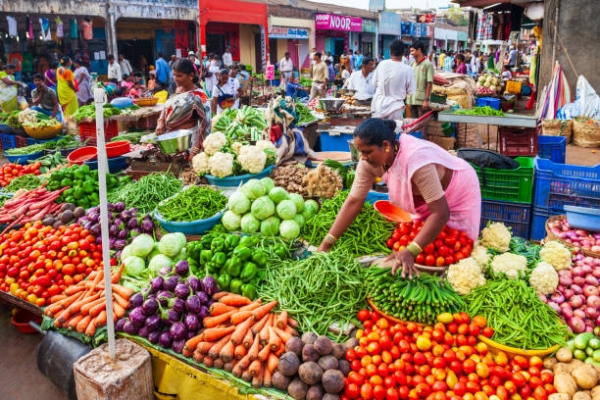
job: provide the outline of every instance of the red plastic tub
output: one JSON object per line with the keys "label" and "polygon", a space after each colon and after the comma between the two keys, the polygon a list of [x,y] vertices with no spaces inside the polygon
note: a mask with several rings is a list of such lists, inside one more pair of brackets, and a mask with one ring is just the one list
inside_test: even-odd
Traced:
{"label": "red plastic tub", "polygon": [[97,148],[94,146],[86,146],[77,149],[73,151],[68,155],[67,159],[70,165],[76,164],[81,166],[85,161],[94,160],[97,156]]}
{"label": "red plastic tub", "polygon": [[131,151],[131,145],[129,141],[124,140],[120,141],[110,142],[106,144],[107,157],[112,158],[121,156]]}
{"label": "red plastic tub", "polygon": [[11,321],[14,326],[22,333],[27,334],[32,334],[37,332],[29,323],[31,320],[39,324],[42,322],[42,317],[33,314],[25,310],[19,309],[12,317]]}

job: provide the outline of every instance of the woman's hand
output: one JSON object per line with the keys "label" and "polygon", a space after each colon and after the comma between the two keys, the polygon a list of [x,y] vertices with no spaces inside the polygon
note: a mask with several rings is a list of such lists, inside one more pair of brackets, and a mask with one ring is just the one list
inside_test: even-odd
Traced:
{"label": "woman's hand", "polygon": [[419,276],[419,272],[415,269],[414,264],[414,256],[407,250],[405,249],[398,252],[395,252],[385,258],[385,261],[394,260],[396,261],[392,267],[392,274],[395,275],[398,269],[402,268],[402,278],[405,278],[408,273],[408,278],[411,279],[415,276]]}
{"label": "woman's hand", "polygon": [[165,130],[164,125],[159,122],[158,124],[157,122],[157,126],[155,130],[156,135],[160,135],[164,133]]}
{"label": "woman's hand", "polygon": [[323,240],[319,247],[318,246],[317,252],[329,252],[333,246],[333,243],[329,242],[330,241]]}

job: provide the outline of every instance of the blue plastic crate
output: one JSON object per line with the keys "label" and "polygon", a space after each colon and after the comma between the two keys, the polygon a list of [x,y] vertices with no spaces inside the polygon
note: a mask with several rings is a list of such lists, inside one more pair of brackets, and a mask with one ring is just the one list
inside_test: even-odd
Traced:
{"label": "blue plastic crate", "polygon": [[1,149],[4,150],[12,149],[17,147],[16,138],[14,135],[6,134],[0,134],[0,137]]}
{"label": "blue plastic crate", "polygon": [[549,159],[554,162],[564,164],[566,157],[566,137],[562,136],[544,136],[540,135],[538,138],[538,156],[541,158]]}
{"label": "blue plastic crate", "polygon": [[326,131],[321,131],[320,136],[321,152],[332,151],[336,151],[349,152],[349,146],[348,141],[353,139],[353,134],[349,133],[333,134],[333,135]]}
{"label": "blue plastic crate", "polygon": [[388,200],[389,202],[389,195],[388,193],[384,193],[371,190],[368,194],[365,201],[371,204],[373,204],[377,201],[382,200]]}
{"label": "blue plastic crate", "polygon": [[483,107],[488,106],[496,110],[500,110],[500,103],[501,103],[500,99],[493,98],[489,97],[481,97],[477,98],[477,104],[475,104],[479,107]]}
{"label": "blue plastic crate", "polygon": [[482,200],[480,229],[483,229],[489,221],[494,222],[501,222],[512,228],[513,235],[528,239],[530,232],[531,211],[532,207],[530,203],[522,203],[498,201]]}
{"label": "blue plastic crate", "polygon": [[547,220],[551,217],[557,215],[561,215],[565,213],[556,212],[558,213],[547,212],[549,211],[544,209],[534,207],[532,215],[530,235],[530,240],[540,241],[545,238],[547,234],[545,228]]}
{"label": "blue plastic crate", "polygon": [[550,214],[564,214],[564,206],[568,205],[591,208],[600,208],[600,165],[589,167],[566,164],[558,164],[548,159],[537,157],[535,161],[534,207],[545,210]]}

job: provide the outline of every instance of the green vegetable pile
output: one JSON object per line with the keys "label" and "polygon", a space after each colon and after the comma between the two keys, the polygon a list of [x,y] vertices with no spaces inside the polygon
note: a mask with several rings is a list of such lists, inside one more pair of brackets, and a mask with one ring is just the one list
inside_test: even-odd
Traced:
{"label": "green vegetable pile", "polygon": [[20,112],[19,110],[16,110],[9,113],[1,113],[0,116],[0,123],[5,124],[10,127],[18,129],[22,127],[20,120],[19,122],[18,116]]}
{"label": "green vegetable pile", "polygon": [[5,151],[7,155],[13,156],[24,155],[28,155],[41,152],[44,150],[44,144],[35,144],[29,146],[9,149]]}
{"label": "green vegetable pile", "polygon": [[[334,247],[334,249],[351,253],[356,256],[371,255],[380,252],[389,253],[390,251],[385,244],[396,226],[392,223],[388,222],[375,210],[371,204],[365,203],[361,211],[355,220],[345,233],[339,238]],[[310,243],[318,246],[322,241],[331,227],[349,193],[348,191],[343,191],[331,199],[325,200],[321,208],[317,214],[306,222],[304,229],[304,238]]]}
{"label": "green vegetable pile", "polygon": [[445,312],[456,313],[465,309],[465,303],[448,282],[444,282],[438,277],[431,275],[423,274],[412,279],[402,279],[399,274],[395,276],[391,274],[391,269],[372,266],[366,273],[366,283],[370,299],[379,310],[390,316],[406,321],[412,321],[431,325],[435,323],[438,315]]}
{"label": "green vegetable pile", "polygon": [[171,173],[164,173],[153,173],[145,176],[135,182],[128,184],[113,192],[108,194],[108,201],[111,203],[124,202],[129,207],[134,207],[138,209],[141,214],[146,214],[154,210],[160,202],[178,193],[183,187],[182,183]]}
{"label": "green vegetable pile", "polygon": [[58,140],[49,141],[44,143],[45,150],[54,150],[59,151],[65,149],[72,149],[86,144],[80,142],[70,135],[67,135],[62,137]]}
{"label": "green vegetable pile", "polygon": [[[99,204],[98,170],[90,170],[89,165],[74,165],[52,172],[48,180],[47,188],[50,192],[65,187],[69,187],[69,189],[65,190],[58,199],[57,202],[62,203],[71,203],[75,205],[86,209]],[[108,191],[114,190],[128,183],[131,178],[126,175],[119,178],[111,174],[107,174],[106,179]]]}
{"label": "green vegetable pile", "polygon": [[[96,114],[94,105],[88,105],[79,108],[72,116],[77,123],[85,119],[94,120]],[[104,118],[108,118],[112,116],[121,114],[121,110],[115,107],[110,104],[105,104],[103,107],[103,112]]]}
{"label": "green vegetable pile", "polygon": [[149,134],[151,132],[130,132],[128,133],[120,134],[110,140],[112,141],[110,142],[127,140],[133,144],[139,144],[142,136]]}
{"label": "green vegetable pile", "polygon": [[219,191],[215,190],[211,187],[191,186],[172,197],[160,203],[157,208],[162,218],[168,221],[187,222],[202,220],[212,217],[224,210],[227,203],[227,198]]}
{"label": "green vegetable pile", "polygon": [[5,201],[13,197],[3,193],[0,193],[0,207],[2,207],[4,205]]}
{"label": "green vegetable pile", "polygon": [[224,111],[221,115],[215,118],[219,118],[213,126],[213,132],[222,132],[229,140],[249,140],[256,141],[262,139],[262,133],[268,125],[264,115],[263,111],[258,109],[243,105],[241,109],[237,109],[231,108]]}
{"label": "green vegetable pile", "polygon": [[33,190],[41,186],[45,179],[39,176],[32,174],[27,174],[18,177],[12,180],[10,184],[5,187],[5,190],[10,193],[13,193],[21,189],[29,190]]}
{"label": "green vegetable pile", "polygon": [[316,121],[317,119],[312,113],[312,112],[306,105],[299,101],[296,101],[296,111],[298,115],[298,120],[297,125],[301,125],[310,123]]}
{"label": "green vegetable pile", "polygon": [[500,110],[496,110],[489,106],[483,107],[475,107],[470,110],[458,110],[454,112],[454,114],[461,115],[484,116],[500,116],[500,117],[504,116],[504,112]]}
{"label": "green vegetable pile", "polygon": [[305,259],[298,261],[286,261],[279,264],[270,263],[265,276],[265,280],[258,288],[258,297],[266,301],[278,300],[280,309],[285,310],[298,321],[300,332],[315,332],[322,335],[330,334],[329,327],[336,322],[344,328],[352,321],[357,309],[365,308],[365,299],[368,293],[367,287],[364,283],[365,274],[364,270],[351,253],[336,251],[329,253],[315,253]]}
{"label": "green vegetable pile", "polygon": [[60,152],[55,153],[44,156],[32,161],[29,161],[30,163],[41,162],[40,173],[45,174],[49,172],[50,170],[54,169],[60,165],[67,164],[67,159],[62,156]]}
{"label": "green vegetable pile", "polygon": [[550,348],[556,344],[564,345],[566,339],[569,334],[567,326],[562,323],[557,313],[549,306],[541,301],[533,288],[529,287],[524,280],[511,280],[488,281],[486,285],[477,288],[464,297],[469,315],[481,315],[486,317],[489,326],[493,327],[495,331],[493,340],[499,343],[516,348],[533,350]]}

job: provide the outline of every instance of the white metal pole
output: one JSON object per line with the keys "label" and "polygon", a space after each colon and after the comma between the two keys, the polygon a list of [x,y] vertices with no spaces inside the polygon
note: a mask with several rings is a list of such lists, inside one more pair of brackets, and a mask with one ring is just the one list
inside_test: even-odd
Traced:
{"label": "white metal pole", "polygon": [[114,314],[112,302],[111,268],[110,263],[110,248],[109,233],[108,210],[107,194],[106,175],[108,171],[107,162],[106,148],[104,136],[104,127],[103,106],[106,100],[106,93],[104,89],[100,88],[94,88],[94,96],[96,116],[96,129],[98,157],[98,174],[100,209],[100,220],[102,244],[102,254],[103,262],[107,320],[109,352],[110,357],[114,360],[116,355],[115,344]]}

